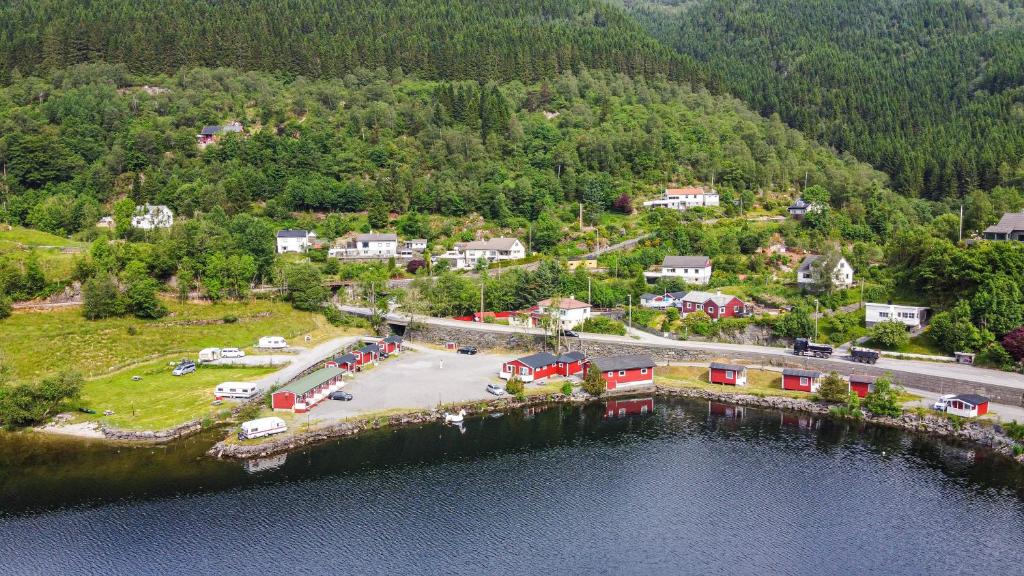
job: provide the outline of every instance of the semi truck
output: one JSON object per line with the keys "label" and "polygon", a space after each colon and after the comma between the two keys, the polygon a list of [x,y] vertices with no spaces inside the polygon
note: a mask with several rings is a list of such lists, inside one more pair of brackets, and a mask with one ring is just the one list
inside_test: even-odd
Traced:
{"label": "semi truck", "polygon": [[794,345],[794,354],[803,356],[810,355],[821,358],[829,358],[833,352],[832,346],[824,344],[813,343],[806,338],[796,338]]}

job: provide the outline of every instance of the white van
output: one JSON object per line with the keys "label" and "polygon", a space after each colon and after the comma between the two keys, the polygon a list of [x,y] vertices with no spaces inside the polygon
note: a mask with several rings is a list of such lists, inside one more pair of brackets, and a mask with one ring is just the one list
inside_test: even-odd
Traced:
{"label": "white van", "polygon": [[256,383],[246,382],[224,382],[216,387],[214,393],[216,398],[220,399],[224,398],[245,399],[251,398],[257,395],[259,391]]}
{"label": "white van", "polygon": [[276,417],[267,417],[243,422],[238,433],[239,440],[258,438],[280,433],[287,431],[287,427],[283,419]]}
{"label": "white van", "polygon": [[279,336],[265,336],[260,338],[257,347],[259,348],[280,349],[287,348],[287,344],[284,338]]}
{"label": "white van", "polygon": [[205,348],[200,351],[198,357],[199,362],[209,362],[213,361],[218,360],[222,357],[222,353],[220,348]]}

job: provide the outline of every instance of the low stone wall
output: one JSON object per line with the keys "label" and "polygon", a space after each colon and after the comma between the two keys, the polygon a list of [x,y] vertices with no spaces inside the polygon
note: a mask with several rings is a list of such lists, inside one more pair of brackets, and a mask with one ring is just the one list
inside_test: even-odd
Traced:
{"label": "low stone wall", "polygon": [[413,322],[406,329],[404,337],[408,339],[440,345],[450,342],[455,342],[460,346],[475,346],[481,350],[496,349],[523,350],[538,350],[543,346],[544,336],[522,332],[505,332],[481,330],[470,327],[462,328],[460,327]]}
{"label": "low stone wall", "polygon": [[140,431],[116,429],[101,425],[99,429],[103,434],[106,439],[111,440],[141,442],[160,443],[167,442],[199,432],[202,428],[202,422],[199,420],[194,420],[169,429],[157,431]]}

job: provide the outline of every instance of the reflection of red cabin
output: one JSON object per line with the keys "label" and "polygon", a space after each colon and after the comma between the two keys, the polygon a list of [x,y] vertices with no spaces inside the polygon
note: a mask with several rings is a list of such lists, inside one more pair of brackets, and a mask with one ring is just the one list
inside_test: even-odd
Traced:
{"label": "reflection of red cabin", "polygon": [[524,382],[530,382],[537,381],[558,373],[557,369],[558,363],[557,359],[553,354],[546,352],[542,352],[509,361],[503,364],[499,376],[503,379],[509,380],[514,375]]}
{"label": "reflection of red cabin", "polygon": [[588,362],[584,372],[589,370],[596,366],[600,371],[606,383],[607,391],[638,386],[654,385],[654,371],[655,363],[649,355],[639,354],[637,355],[626,355],[595,358]]}
{"label": "reflection of red cabin", "polygon": [[584,370],[585,356],[582,352],[574,351],[559,355],[557,358],[557,373],[563,376],[572,376],[578,374],[582,374]]}
{"label": "reflection of red cabin", "polygon": [[782,412],[781,423],[784,426],[796,427],[803,429],[815,428],[815,421],[813,417],[809,415],[796,413]]}
{"label": "reflection of red cabin", "polygon": [[786,368],[783,372],[782,388],[788,390],[801,391],[815,393],[820,387],[821,372],[807,370]]}
{"label": "reflection of red cabin", "polygon": [[341,369],[334,367],[320,369],[297,380],[272,393],[272,409],[277,410],[291,410],[297,413],[304,413],[321,401],[332,391],[337,388],[343,373]]}
{"label": "reflection of red cabin", "polygon": [[608,400],[605,404],[605,418],[622,417],[629,415],[640,415],[653,413],[654,407],[654,402],[653,398],[645,398],[641,399]]}
{"label": "reflection of red cabin", "polygon": [[858,374],[852,374],[849,376],[850,390],[855,393],[861,398],[866,397],[870,392],[874,391],[874,384],[877,379],[877,376],[873,376]]}
{"label": "reflection of red cabin", "polygon": [[745,386],[747,382],[747,370],[745,366],[740,365],[720,363],[715,362],[710,364],[709,369],[709,382],[714,383],[728,385]]}
{"label": "reflection of red cabin", "polygon": [[709,402],[709,414],[715,416],[727,418],[742,418],[744,414],[744,407],[725,403],[713,402]]}
{"label": "reflection of red cabin", "polygon": [[329,360],[325,363],[325,367],[336,367],[348,372],[354,371],[359,365],[359,356],[355,354],[349,353],[347,354],[337,356]]}
{"label": "reflection of red cabin", "polygon": [[378,345],[383,353],[388,354],[396,354],[400,352],[403,346],[403,340],[400,336],[392,335],[381,340]]}

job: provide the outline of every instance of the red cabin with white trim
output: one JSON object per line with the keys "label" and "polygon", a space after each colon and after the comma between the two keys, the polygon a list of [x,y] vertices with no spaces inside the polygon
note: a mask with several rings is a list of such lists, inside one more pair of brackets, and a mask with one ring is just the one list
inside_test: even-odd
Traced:
{"label": "red cabin with white trim", "polygon": [[402,351],[403,343],[403,339],[399,336],[395,335],[391,335],[377,342],[382,353],[387,354],[396,354]]}
{"label": "red cabin with white trim", "polygon": [[326,367],[309,374],[295,381],[272,393],[271,398],[273,410],[291,410],[296,413],[304,413],[321,401],[325,399],[327,395],[341,387],[343,371],[339,368],[333,367]]}
{"label": "red cabin with white trim", "polygon": [[558,373],[558,358],[549,352],[542,352],[509,361],[504,363],[498,376],[506,381],[516,375],[522,382],[534,382]]}
{"label": "red cabin with white trim", "polygon": [[376,344],[368,344],[354,352],[358,358],[357,366],[360,367],[377,362],[379,358],[380,350],[379,346]]}
{"label": "red cabin with white trim", "polygon": [[606,390],[610,391],[624,389],[628,389],[632,387],[653,386],[654,382],[654,371],[655,363],[649,355],[637,354],[594,358],[587,363],[584,373],[597,367],[606,383]]}
{"label": "red cabin with white trim", "polygon": [[352,353],[342,354],[329,360],[325,363],[325,367],[333,367],[342,369],[343,371],[350,372],[355,371],[359,365],[359,356]]}
{"label": "red cabin with white trim", "polygon": [[989,398],[975,394],[960,394],[950,399],[947,403],[946,413],[964,417],[976,417],[984,415],[988,412]]}
{"label": "red cabin with white trim", "polygon": [[709,369],[709,382],[718,384],[740,386],[745,386],[747,382],[747,367],[740,365],[720,363],[715,362],[710,364]]}
{"label": "red cabin with white trim", "polygon": [[820,381],[823,375],[822,373],[817,371],[787,368],[783,370],[782,385],[782,389],[800,391],[811,393],[817,392],[820,387]]}
{"label": "red cabin with white trim", "polygon": [[850,391],[856,393],[858,397],[865,398],[869,393],[874,391],[874,384],[878,377],[874,376],[859,374],[851,374],[849,377]]}
{"label": "red cabin with white trim", "polygon": [[699,311],[704,311],[711,319],[716,320],[722,318],[746,315],[747,309],[746,304],[736,296],[728,295],[718,292],[714,293],[699,291],[690,291],[678,300],[677,306],[683,314]]}
{"label": "red cabin with white trim", "polygon": [[582,352],[575,351],[562,354],[557,357],[557,366],[556,370],[559,375],[568,377],[579,374],[583,374],[586,357]]}

